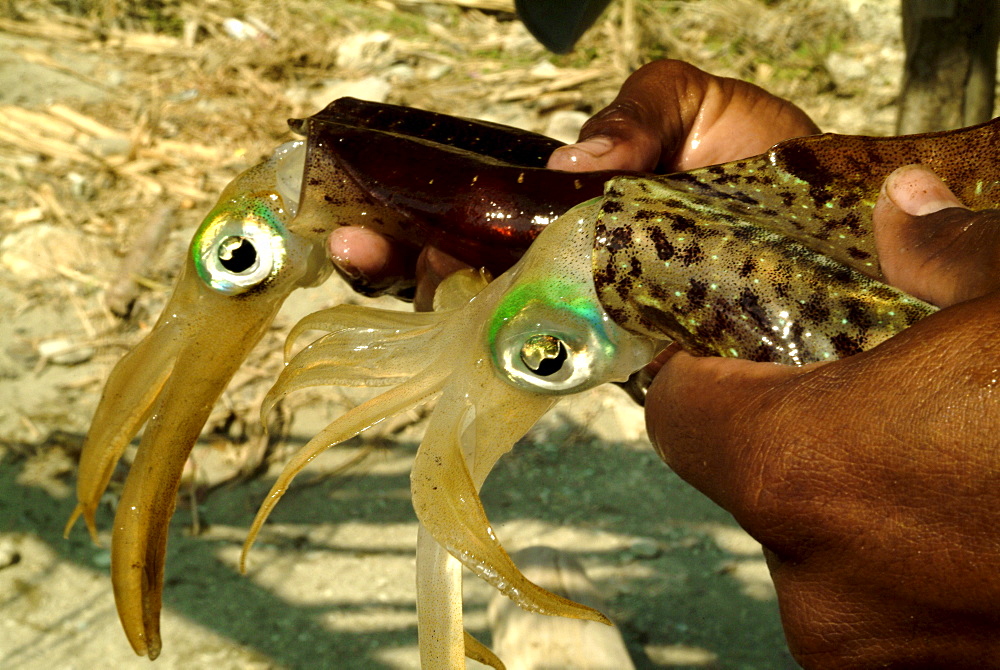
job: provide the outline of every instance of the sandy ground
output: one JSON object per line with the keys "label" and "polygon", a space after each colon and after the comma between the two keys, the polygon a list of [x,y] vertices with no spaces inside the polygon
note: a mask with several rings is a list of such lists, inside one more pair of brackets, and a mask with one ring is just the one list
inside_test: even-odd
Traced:
{"label": "sandy ground", "polygon": [[[188,47],[179,28],[152,33],[150,17],[108,19],[111,29],[98,40],[93,14],[71,15],[44,3],[15,3],[25,20],[0,22],[0,110],[6,113],[0,144],[0,668],[130,668],[149,663],[133,655],[117,623],[108,575],[108,528],[126,467],[119,467],[99,516],[104,546],[93,546],[80,527],[64,540],[61,531],[74,503],[75,462],[105,376],[119,356],[146,332],[162,304],[192,231],[222,185],[286,137],[284,118],[310,113],[337,94],[358,94],[567,134],[611,98],[631,59],[663,54],[682,56],[718,72],[751,78],[796,100],[826,128],[845,132],[888,133],[900,57],[892,2],[798,3],[684,3],[671,35],[642,33],[661,46],[629,55],[611,46],[624,28],[611,20],[597,27],[581,47],[589,59],[548,56],[507,16],[459,10],[447,4],[330,2],[321,10],[305,0],[281,5],[215,2],[209,11],[178,3],[167,16],[197,28]],[[321,307],[359,299],[331,280],[328,286],[294,297],[222,401],[197,448],[171,530],[167,559],[161,668],[416,668],[417,661],[413,578],[416,523],[409,501],[407,473],[424,425],[417,413],[388,430],[330,450],[294,485],[258,542],[245,578],[235,566],[249,521],[287,454],[364,394],[331,390],[292,401],[287,439],[269,449],[267,474],[251,480],[232,479],[262,443],[254,408],[280,365],[280,341],[294,320]],[[537,426],[498,467],[483,489],[483,502],[507,548],[545,543],[577,556],[602,593],[638,667],[795,668],[784,644],[774,594],[759,548],[728,516],[662,466],[645,439],[641,412],[618,389],[602,388],[565,402]],[[105,293],[132,241],[161,205],[170,207],[172,231],[143,271],[148,284],[130,318],[121,321],[106,309]],[[466,589],[467,627],[486,642],[489,587],[470,577]],[[59,133],[51,105],[62,104],[114,130],[110,135]],[[276,27],[277,38],[239,39],[224,32],[222,19],[250,15]],[[804,56],[791,45],[797,30],[819,30],[814,43],[837,42],[827,52]],[[569,72],[595,73],[572,88],[552,86]],[[357,466],[330,477],[361,449],[368,453]],[[735,21],[743,32],[729,39],[716,32]],[[358,34],[370,36],[355,52],[341,48]],[[11,110],[37,114],[15,128]],[[786,44],[784,52],[757,53],[758,45]],[[742,21],[750,10],[769,21]],[[87,146],[82,158],[66,148]]]}

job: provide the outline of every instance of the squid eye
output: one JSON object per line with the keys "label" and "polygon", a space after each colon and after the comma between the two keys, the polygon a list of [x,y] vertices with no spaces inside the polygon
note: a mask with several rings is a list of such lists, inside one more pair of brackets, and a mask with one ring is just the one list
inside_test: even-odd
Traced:
{"label": "squid eye", "polygon": [[565,344],[557,337],[550,335],[535,335],[527,339],[521,349],[520,357],[525,366],[540,377],[549,377],[559,372],[567,360],[568,356]]}
{"label": "squid eye", "polygon": [[232,236],[224,239],[220,242],[218,249],[218,256],[220,264],[227,270],[235,274],[244,274],[251,271],[258,264],[258,255],[252,243],[246,237]]}
{"label": "squid eye", "polygon": [[598,383],[609,351],[609,344],[587,319],[565,311],[536,305],[520,312],[507,320],[497,331],[493,346],[493,353],[498,371],[513,385],[536,393],[561,394],[577,392]]}
{"label": "squid eye", "polygon": [[204,232],[196,238],[193,252],[196,269],[200,277],[213,289],[226,295],[235,295],[243,293],[266,282],[278,274],[284,263],[286,243],[280,228],[254,216],[240,217],[225,213],[206,224]]}

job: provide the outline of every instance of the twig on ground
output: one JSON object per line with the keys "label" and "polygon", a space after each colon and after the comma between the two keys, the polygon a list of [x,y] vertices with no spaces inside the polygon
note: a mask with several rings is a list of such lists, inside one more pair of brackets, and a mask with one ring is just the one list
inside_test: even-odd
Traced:
{"label": "twig on ground", "polygon": [[122,264],[119,277],[108,288],[105,295],[105,300],[108,307],[119,318],[128,318],[142,285],[136,280],[142,273],[143,269],[148,267],[155,254],[160,250],[170,228],[175,210],[173,204],[165,204],[156,209],[147,226],[141,228],[139,235],[134,241]]}

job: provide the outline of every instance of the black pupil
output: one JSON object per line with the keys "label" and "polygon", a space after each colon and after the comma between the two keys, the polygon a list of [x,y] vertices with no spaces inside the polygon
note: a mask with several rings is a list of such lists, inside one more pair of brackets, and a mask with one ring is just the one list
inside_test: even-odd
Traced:
{"label": "black pupil", "polygon": [[568,356],[565,345],[560,341],[558,344],[558,351],[556,355],[552,357],[543,357],[539,362],[537,368],[532,371],[539,376],[546,377],[557,373],[562,367]]}
{"label": "black pupil", "polygon": [[229,237],[220,244],[219,255],[220,264],[228,271],[237,274],[245,272],[253,267],[257,261],[257,253],[252,243],[244,237]]}

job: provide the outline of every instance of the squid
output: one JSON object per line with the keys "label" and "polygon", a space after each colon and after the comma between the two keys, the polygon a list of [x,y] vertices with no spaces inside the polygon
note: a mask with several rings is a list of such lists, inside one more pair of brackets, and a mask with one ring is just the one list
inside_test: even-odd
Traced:
{"label": "squid", "polygon": [[478,493],[493,466],[559,398],[609,381],[621,381],[644,366],[671,341],[695,353],[798,365],[839,358],[870,349],[937,309],[882,282],[871,233],[871,214],[882,182],[894,168],[915,162],[930,165],[973,209],[1000,205],[999,121],[953,133],[882,139],[825,135],[783,142],[761,156],[668,176],[618,176],[607,180],[603,195],[579,204],[547,226],[516,265],[490,283],[473,274],[442,284],[433,313],[409,314],[342,305],[307,316],[292,329],[287,348],[305,331],[328,332],[291,358],[264,402],[264,413],[289,392],[321,385],[389,386],[389,390],[340,416],[299,451],[279,476],[252,524],[242,561],[267,517],[296,476],[320,452],[397,413],[437,398],[411,471],[411,498],[420,524],[417,547],[417,608],[421,666],[431,670],[461,669],[467,656],[501,669],[504,664],[462,627],[462,569],[466,568],[528,611],[610,623],[601,613],[538,587],[520,573],[493,530]]}
{"label": "squid", "polygon": [[[787,141],[761,156],[675,175],[558,173],[541,167],[557,142],[498,126],[344,99],[292,127],[308,139],[280,146],[271,158],[230,183],[194,237],[173,295],[150,334],[117,364],[109,377],[82,452],[75,510],[66,530],[81,516],[96,539],[96,506],[126,445],[145,423],[145,430],[116,511],[112,543],[112,581],[122,626],[135,652],[154,658],[161,652],[159,625],[166,535],[184,463],[215,401],[292,289],[320,284],[332,273],[324,251],[325,238],[337,225],[361,223],[415,245],[429,241],[485,270],[451,278],[438,290],[434,313],[406,314],[343,306],[309,315],[293,329],[289,343],[311,329],[329,332],[290,360],[265,402],[264,413],[289,392],[317,385],[385,386],[389,390],[340,417],[301,450],[278,479],[255,520],[245,550],[297,472],[320,451],[410,407],[438,399],[410,476],[418,521],[418,624],[422,663],[427,668],[461,667],[466,654],[503,667],[487,648],[462,631],[461,570],[465,566],[530,611],[608,622],[600,613],[547,592],[522,577],[492,530],[477,491],[496,462],[562,396],[630,376],[672,340],[695,352],[797,364],[843,356],[869,348],[933,311],[932,307],[882,284],[870,231],[870,212],[882,180],[895,167],[919,161],[930,166],[974,209],[999,203],[997,122],[952,133],[881,139],[826,135]],[[356,288],[405,296],[411,287],[398,283]]]}

